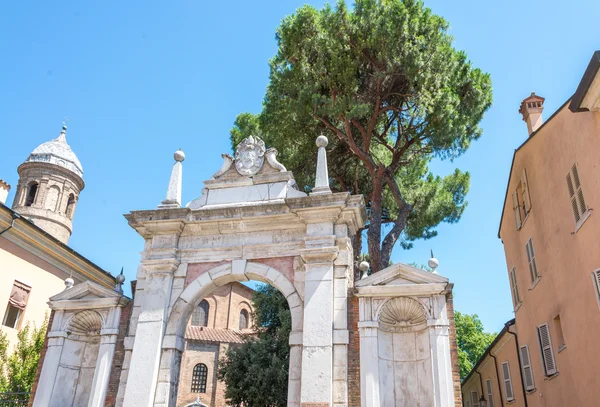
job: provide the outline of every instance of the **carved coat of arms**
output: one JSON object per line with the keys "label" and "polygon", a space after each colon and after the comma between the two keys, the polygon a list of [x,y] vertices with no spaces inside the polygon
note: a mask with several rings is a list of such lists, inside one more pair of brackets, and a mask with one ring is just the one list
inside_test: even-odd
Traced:
{"label": "carved coat of arms", "polygon": [[235,166],[239,174],[246,176],[251,176],[256,174],[262,168],[266,149],[263,141],[257,137],[250,136],[250,137],[244,139],[237,147],[235,154]]}

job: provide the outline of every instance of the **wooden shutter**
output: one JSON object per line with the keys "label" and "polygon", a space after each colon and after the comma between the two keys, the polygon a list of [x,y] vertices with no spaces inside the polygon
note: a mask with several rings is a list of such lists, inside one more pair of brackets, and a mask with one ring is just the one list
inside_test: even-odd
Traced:
{"label": "wooden shutter", "polygon": [[475,407],[479,407],[479,396],[477,391],[471,391],[471,398],[472,406]]}
{"label": "wooden shutter", "polygon": [[503,362],[502,364],[503,382],[504,380],[505,393],[506,401],[512,401],[514,398],[512,383],[510,374],[510,370],[508,362]]}
{"label": "wooden shutter", "polygon": [[596,295],[597,293],[597,298],[599,306],[600,306],[600,269],[599,269],[592,272],[592,277],[595,289]]}
{"label": "wooden shutter", "polygon": [[522,365],[523,377],[525,385],[525,389],[528,391],[534,390],[535,388],[530,357],[528,346],[529,345],[525,345],[520,347],[520,353]]}
{"label": "wooden shutter", "polygon": [[532,283],[536,281],[539,276],[536,263],[534,251],[531,237],[527,242],[526,246],[526,250],[528,261],[529,270]]}
{"label": "wooden shutter", "polygon": [[523,200],[524,204],[525,214],[527,214],[530,212],[531,208],[530,196],[528,186],[526,170],[524,169],[523,168],[521,180],[523,191]]}
{"label": "wooden shutter", "polygon": [[516,277],[516,269],[513,267],[509,272],[509,280],[511,287],[513,301],[513,305],[516,309],[516,307],[520,302],[519,294],[518,289]]}
{"label": "wooden shutter", "polygon": [[486,382],[486,386],[488,401],[487,406],[490,407],[494,407],[494,404],[493,391],[491,379],[487,379]]}
{"label": "wooden shutter", "polygon": [[522,223],[519,205],[518,195],[519,194],[515,191],[512,196],[513,198],[513,209],[515,216],[517,231],[521,228]]}
{"label": "wooden shutter", "polygon": [[576,223],[580,221],[583,216],[587,211],[587,207],[584,196],[581,186],[577,165],[575,164],[567,176],[566,180],[573,213]]}
{"label": "wooden shutter", "polygon": [[30,291],[31,291],[31,287],[28,286],[15,280],[13,285],[9,299],[9,304],[21,310],[25,310],[27,304]]}
{"label": "wooden shutter", "polygon": [[538,326],[538,333],[540,344],[546,375],[549,376],[557,373],[550,335],[548,326],[545,322],[544,324]]}

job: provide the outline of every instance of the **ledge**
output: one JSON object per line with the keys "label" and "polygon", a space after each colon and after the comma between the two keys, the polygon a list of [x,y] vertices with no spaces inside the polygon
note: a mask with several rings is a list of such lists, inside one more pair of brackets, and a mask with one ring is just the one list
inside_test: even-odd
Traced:
{"label": "ledge", "polygon": [[575,227],[575,231],[572,233],[577,233],[579,230],[591,215],[593,210],[594,209],[589,208],[580,220],[576,223]]}

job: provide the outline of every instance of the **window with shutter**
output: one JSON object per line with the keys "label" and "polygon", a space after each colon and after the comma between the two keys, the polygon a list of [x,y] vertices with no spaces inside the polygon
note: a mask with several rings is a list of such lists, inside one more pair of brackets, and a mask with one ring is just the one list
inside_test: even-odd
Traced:
{"label": "window with shutter", "polygon": [[528,264],[530,273],[531,282],[534,283],[539,279],[539,276],[536,263],[534,251],[531,237],[527,242],[526,247],[526,251],[528,260]]}
{"label": "window with shutter", "polygon": [[479,407],[479,396],[477,391],[471,391],[471,402],[473,407]]}
{"label": "window with shutter", "polygon": [[521,302],[521,301],[518,290],[516,275],[516,269],[513,267],[509,272],[509,283],[510,281],[512,295],[513,303],[514,308],[516,309],[517,307]]}
{"label": "window with shutter", "polygon": [[525,388],[527,391],[531,391],[535,389],[535,385],[534,382],[532,369],[528,345],[520,346],[520,353],[522,368],[523,379],[525,384]]}
{"label": "window with shutter", "polygon": [[505,397],[507,402],[514,400],[514,396],[511,377],[510,372],[509,364],[508,361],[502,363],[502,370],[504,385],[505,393]]}
{"label": "window with shutter", "polygon": [[3,320],[3,325],[15,329],[19,329],[21,321],[27,305],[30,291],[31,291],[31,287],[15,280],[11,292],[8,303]]}
{"label": "window with shutter", "polygon": [[584,218],[588,211],[587,205],[586,205],[579,176],[577,164],[573,165],[573,166],[566,179],[569,196],[571,201],[571,205],[576,225]]}
{"label": "window with shutter", "polygon": [[521,182],[522,204],[524,215],[527,216],[531,210],[531,206],[529,190],[528,186],[526,170],[524,168],[522,172]]}
{"label": "window with shutter", "polygon": [[493,392],[492,383],[491,379],[487,379],[486,382],[487,397],[488,401],[487,406],[490,407],[494,407],[494,403]]}
{"label": "window with shutter", "polygon": [[513,194],[513,210],[515,215],[516,227],[518,231],[520,229],[522,224],[521,213],[519,202],[518,193],[516,190]]}
{"label": "window with shutter", "polygon": [[592,273],[593,284],[594,284],[596,294],[599,307],[600,307],[600,269],[598,269],[593,272]]}
{"label": "window with shutter", "polygon": [[548,325],[545,323],[537,327],[541,351],[544,368],[546,376],[549,376],[557,373],[550,334]]}

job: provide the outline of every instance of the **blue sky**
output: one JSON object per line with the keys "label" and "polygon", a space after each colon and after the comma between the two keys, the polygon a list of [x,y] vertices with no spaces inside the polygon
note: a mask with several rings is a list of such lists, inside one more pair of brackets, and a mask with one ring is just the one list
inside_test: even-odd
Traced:
{"label": "blue sky", "polygon": [[[181,146],[185,152],[183,196],[185,203],[200,195],[202,182],[221,166],[221,153],[230,151],[228,133],[237,114],[244,111],[259,112],[268,77],[268,60],[276,51],[274,32],[279,22],[305,1],[242,1],[214,2],[176,1],[79,2],[3,2],[0,6],[0,105],[1,139],[0,178],[16,186],[16,168],[37,145],[58,135],[63,117],[69,116],[68,140],[82,162],[86,184],[77,209],[70,246],[114,274],[124,266],[128,280],[134,278],[143,242],[121,215],[133,210],[154,208],[163,199],[173,161],[172,153]],[[489,331],[497,331],[513,316],[502,244],[496,237],[512,153],[527,137],[526,127],[517,111],[520,101],[533,91],[546,98],[545,118],[549,117],[574,91],[594,50],[598,49],[600,1],[582,0],[569,2],[523,1],[429,0],[426,4],[449,21],[456,48],[465,50],[474,64],[492,75],[494,103],[481,124],[485,133],[461,159],[433,164],[434,172],[447,175],[455,166],[472,173],[468,208],[459,224],[439,226],[439,237],[416,244],[410,252],[397,248],[392,260],[426,264],[431,247],[440,262],[439,271],[455,283],[455,309],[468,313],[478,313]],[[324,2],[308,2],[320,8]]]}

